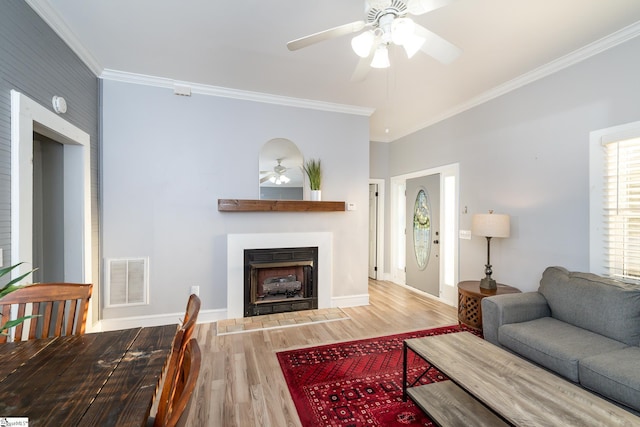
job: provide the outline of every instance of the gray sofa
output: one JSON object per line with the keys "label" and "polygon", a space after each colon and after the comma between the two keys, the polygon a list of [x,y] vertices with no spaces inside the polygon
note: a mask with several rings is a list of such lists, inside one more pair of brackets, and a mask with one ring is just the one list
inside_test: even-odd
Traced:
{"label": "gray sofa", "polygon": [[570,272],[561,267],[549,267],[544,271],[538,291],[487,297],[482,300],[483,333],[486,340],[532,361],[590,390],[632,409],[636,414],[640,407],[640,287],[604,278],[593,274]]}

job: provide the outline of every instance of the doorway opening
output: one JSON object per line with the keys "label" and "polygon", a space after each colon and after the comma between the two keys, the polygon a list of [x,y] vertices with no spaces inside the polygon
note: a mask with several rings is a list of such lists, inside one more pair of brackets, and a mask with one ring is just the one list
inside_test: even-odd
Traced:
{"label": "doorway opening", "polygon": [[[436,297],[454,307],[457,303],[456,286],[459,272],[458,251],[458,233],[459,211],[458,207],[459,181],[459,166],[457,163],[441,167],[420,171],[391,178],[391,280],[397,283]],[[408,279],[420,281],[424,279],[407,277],[408,263],[415,258],[414,245],[419,242],[414,242],[414,210],[420,189],[424,189],[424,185],[419,185],[421,177],[433,177],[438,176],[437,191],[431,191],[430,194],[437,194],[437,203],[428,203],[438,211],[430,214],[439,217],[438,231],[430,227],[430,234],[423,230],[418,233],[423,237],[429,235],[431,261],[437,263],[436,276],[437,283],[429,289],[422,289],[422,283],[418,286],[408,283]],[[423,269],[418,265],[415,270],[419,272]],[[413,193],[408,195],[408,190]]]}
{"label": "doorway opening", "polygon": [[[90,139],[89,135],[46,108],[20,93],[12,90],[11,95],[12,162],[11,167],[11,264],[25,263],[22,268],[14,270],[14,278],[34,267],[43,268],[44,280],[51,280],[81,283],[92,283],[91,254],[90,157]],[[53,218],[47,218],[49,209],[54,209]],[[34,134],[39,141],[34,144]],[[100,292],[94,291],[94,295],[98,296]]]}

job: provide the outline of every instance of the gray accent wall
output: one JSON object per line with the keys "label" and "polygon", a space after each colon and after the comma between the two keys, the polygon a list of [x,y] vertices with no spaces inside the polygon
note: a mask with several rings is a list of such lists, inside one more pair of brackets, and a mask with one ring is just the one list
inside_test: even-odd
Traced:
{"label": "gray accent wall", "polygon": [[[171,89],[104,79],[103,84],[103,257],[111,258],[149,257],[150,304],[146,306],[104,308],[104,319],[157,315],[182,312],[192,286],[199,286],[204,310],[225,310],[227,305],[227,233],[333,232],[333,295],[334,299],[368,296],[368,208],[369,152],[369,117],[204,95],[195,93],[190,97],[176,96]],[[284,212],[222,213],[216,209],[219,198],[259,199],[259,152],[264,143],[275,138],[285,138],[295,142],[305,158],[320,158],[323,166],[322,200],[347,201],[356,204],[356,211],[298,213]]]}
{"label": "gray accent wall", "polygon": [[[0,245],[4,250],[5,266],[11,261],[11,193],[11,107],[10,90],[17,90],[52,111],[51,100],[54,95],[65,97],[69,111],[62,117],[91,136],[91,192],[93,271],[94,285],[98,285],[99,271],[98,161],[99,147],[98,138],[99,102],[98,79],[90,70],[36,13],[22,0],[0,1]],[[98,313],[100,291],[95,287],[92,300],[94,317]]]}
{"label": "gray accent wall", "polygon": [[[640,120],[640,37],[623,44],[392,143],[389,150],[389,177],[460,162],[460,230],[470,230],[472,213],[485,213],[490,209],[511,215],[511,236],[507,239],[494,239],[490,248],[495,280],[525,290],[536,290],[545,266],[560,265],[572,270],[589,271],[589,135],[591,131]],[[460,240],[460,280],[476,280],[482,278],[486,259],[486,239],[474,236],[471,240]],[[469,214],[463,213],[466,206]]]}

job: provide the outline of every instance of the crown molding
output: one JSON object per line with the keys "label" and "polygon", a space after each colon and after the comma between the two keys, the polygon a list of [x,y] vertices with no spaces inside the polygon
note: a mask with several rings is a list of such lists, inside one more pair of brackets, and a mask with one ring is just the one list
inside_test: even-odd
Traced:
{"label": "crown molding", "polygon": [[170,89],[173,90],[178,86],[191,88],[191,93],[220,97],[251,101],[293,107],[364,116],[371,116],[375,110],[372,108],[333,103],[282,96],[215,86],[175,80],[167,78],[158,77],[115,70],[105,69],[99,77],[102,79]]}
{"label": "crown molding", "polygon": [[103,68],[96,58],[88,51],[75,35],[53,7],[45,0],[26,0],[26,2],[45,22],[71,49],[90,70],[98,77],[102,72]]}
{"label": "crown molding", "polygon": [[640,35],[640,20],[616,32],[542,66],[494,88],[431,119],[400,134],[394,141],[445,120],[484,103],[569,67],[632,39]]}

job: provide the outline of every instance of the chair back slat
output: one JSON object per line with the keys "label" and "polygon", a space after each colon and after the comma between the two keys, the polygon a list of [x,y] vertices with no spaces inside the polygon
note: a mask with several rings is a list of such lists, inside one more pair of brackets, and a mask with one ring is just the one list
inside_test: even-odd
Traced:
{"label": "chair back slat", "polygon": [[[11,318],[11,305],[17,305],[17,317],[23,317],[28,313],[27,306],[30,306],[32,315],[38,315],[38,317],[29,319],[14,328],[13,341],[21,341],[23,337],[24,323],[29,323],[28,332],[28,339],[45,338],[51,336],[72,335],[84,334],[85,330],[89,302],[92,291],[92,284],[54,283],[44,283],[26,286],[15,291],[0,299],[3,324]],[[7,335],[0,335],[0,343],[7,341]]]}
{"label": "chair back slat", "polygon": [[168,420],[169,405],[173,401],[176,390],[176,381],[179,371],[179,366],[184,355],[187,345],[190,341],[194,331],[201,305],[201,301],[197,295],[193,294],[189,297],[183,322],[177,331],[173,341],[172,350],[165,374],[165,382],[161,392],[154,424],[154,426],[165,426]]}
{"label": "chair back slat", "polygon": [[170,385],[173,392],[170,398],[166,403],[166,411],[161,418],[156,416],[154,427],[175,427],[182,424],[188,415],[186,411],[189,406],[193,392],[195,388],[201,365],[201,353],[196,339],[192,338],[184,347],[184,350],[180,356],[176,372]]}
{"label": "chair back slat", "polygon": [[73,329],[75,325],[74,321],[76,316],[77,301],[69,301],[67,311],[68,309],[68,314],[66,319],[66,323],[65,335],[69,335],[73,334]]}

